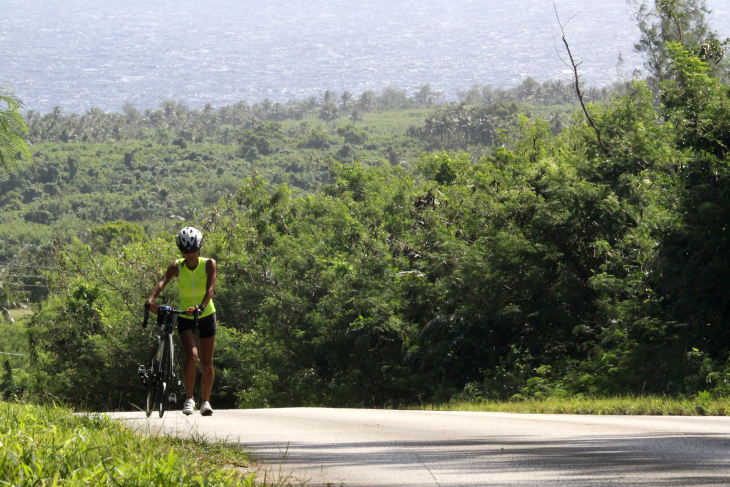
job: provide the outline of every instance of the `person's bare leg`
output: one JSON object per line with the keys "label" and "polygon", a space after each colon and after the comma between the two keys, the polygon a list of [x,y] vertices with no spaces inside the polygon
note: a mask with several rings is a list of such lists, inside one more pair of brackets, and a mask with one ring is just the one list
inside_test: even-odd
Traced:
{"label": "person's bare leg", "polygon": [[184,356],[183,377],[186,394],[186,399],[193,399],[194,388],[196,379],[196,368],[198,357],[198,350],[196,345],[195,336],[191,330],[186,330],[179,334],[180,340],[183,346]]}
{"label": "person's bare leg", "polygon": [[215,339],[215,335],[209,337],[200,339],[200,357],[202,369],[201,385],[202,393],[202,401],[209,401],[214,380],[213,354]]}

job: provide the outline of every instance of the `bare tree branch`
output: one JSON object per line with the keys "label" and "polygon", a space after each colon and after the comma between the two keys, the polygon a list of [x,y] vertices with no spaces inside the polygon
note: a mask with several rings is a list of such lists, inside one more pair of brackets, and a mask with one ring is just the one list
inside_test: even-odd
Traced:
{"label": "bare tree branch", "polygon": [[102,277],[104,282],[115,290],[120,293],[120,294],[124,300],[125,305],[130,313],[136,318],[135,314],[128,302],[128,298],[123,291],[111,282],[109,280],[99,266],[94,260],[92,256],[89,248],[87,248],[88,255],[90,260],[99,273]]}
{"label": "bare tree branch", "polygon": [[562,36],[561,37],[567,51],[570,61],[570,65],[564,61],[561,56],[561,61],[573,71],[573,75],[576,92],[580,102],[581,106],[590,126],[593,128],[596,133],[599,146],[606,156],[610,157],[610,153],[602,141],[601,132],[590,115],[585,105],[580,82],[580,76],[578,72],[578,68],[583,62],[576,63],[569,46],[564,29],[564,24],[561,23],[557,8],[554,1],[552,1]]}

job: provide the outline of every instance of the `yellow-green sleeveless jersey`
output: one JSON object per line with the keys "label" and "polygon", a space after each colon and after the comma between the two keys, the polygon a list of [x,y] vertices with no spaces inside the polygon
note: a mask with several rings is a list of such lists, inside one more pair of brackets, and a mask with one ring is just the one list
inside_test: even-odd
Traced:
{"label": "yellow-green sleeveless jersey", "polygon": [[[199,257],[197,266],[194,270],[190,270],[187,266],[184,259],[178,260],[179,275],[178,279],[179,289],[179,305],[181,310],[186,310],[191,307],[201,304],[206,292],[207,284],[206,263],[210,259]],[[215,312],[215,307],[211,298],[200,317],[205,317],[210,315]],[[182,315],[178,318],[193,319],[195,318]]]}

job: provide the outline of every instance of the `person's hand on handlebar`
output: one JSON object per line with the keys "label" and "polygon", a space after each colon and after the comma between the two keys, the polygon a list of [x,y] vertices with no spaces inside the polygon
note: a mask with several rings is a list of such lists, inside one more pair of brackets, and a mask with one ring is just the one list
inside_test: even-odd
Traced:
{"label": "person's hand on handlebar", "polygon": [[145,307],[149,309],[152,313],[157,314],[158,309],[158,305],[155,303],[151,301],[147,301],[145,304]]}
{"label": "person's hand on handlebar", "polygon": [[197,308],[198,314],[199,317],[203,312],[205,308],[204,306],[196,306],[194,307],[189,307],[186,312],[187,317],[188,316],[193,316]]}

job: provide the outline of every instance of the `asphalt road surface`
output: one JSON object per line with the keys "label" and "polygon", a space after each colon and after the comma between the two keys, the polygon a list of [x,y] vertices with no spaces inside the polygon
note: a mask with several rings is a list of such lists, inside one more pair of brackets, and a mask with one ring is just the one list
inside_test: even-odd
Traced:
{"label": "asphalt road surface", "polygon": [[141,413],[117,413],[112,415],[137,428],[222,439],[247,447],[263,462],[249,467],[286,485],[329,486],[553,486],[562,485],[585,486],[687,486],[730,485],[730,418],[716,417],[583,416],[575,415],[525,415],[498,413],[293,408],[289,409],[219,410],[211,417],[184,416],[179,412],[168,412],[162,420],[154,415],[149,420]]}

